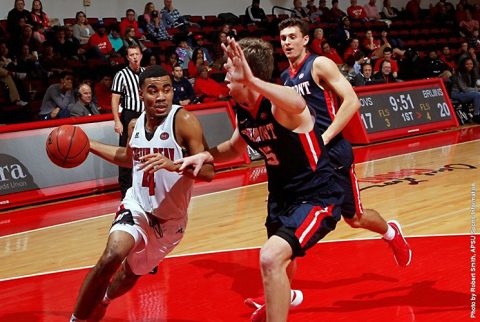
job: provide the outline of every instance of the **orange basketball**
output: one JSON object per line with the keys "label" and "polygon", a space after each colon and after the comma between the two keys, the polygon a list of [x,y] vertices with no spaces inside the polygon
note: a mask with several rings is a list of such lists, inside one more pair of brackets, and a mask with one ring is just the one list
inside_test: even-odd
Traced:
{"label": "orange basketball", "polygon": [[89,153],[90,145],[88,137],[80,127],[69,125],[63,125],[56,128],[49,134],[46,144],[46,151],[48,156],[53,163],[64,168],[72,168],[77,166],[84,162]]}

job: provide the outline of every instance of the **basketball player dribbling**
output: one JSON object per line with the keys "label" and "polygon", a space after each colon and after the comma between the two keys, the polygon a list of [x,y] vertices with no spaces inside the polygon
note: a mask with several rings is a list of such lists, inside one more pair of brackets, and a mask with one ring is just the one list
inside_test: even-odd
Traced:
{"label": "basketball player dribbling", "polygon": [[[156,267],[164,258],[182,239],[187,223],[187,210],[194,180],[192,172],[188,170],[177,173],[180,167],[172,162],[184,156],[183,149],[192,155],[205,150],[206,146],[201,126],[196,116],[177,105],[172,106],[173,96],[173,88],[169,74],[159,66],[155,65],[146,69],[139,77],[141,99],[145,104],[145,110],[138,119],[130,122],[128,130],[129,138],[127,147],[112,146],[93,141],[90,144],[92,152],[108,161],[118,165],[132,167],[133,184],[122,201],[111,227],[106,247],[98,262],[88,274],[83,283],[70,321],[98,321],[104,316],[107,306],[111,300],[124,294],[132,288],[140,276],[156,272]],[[195,177],[209,182],[214,176],[213,165],[206,162]]]}
{"label": "basketball player dribbling", "polygon": [[206,162],[219,162],[229,160],[244,153],[247,144],[264,156],[268,177],[268,213],[266,221],[268,239],[262,247],[260,253],[260,264],[266,301],[251,317],[252,322],[265,321],[286,322],[291,300],[290,280],[292,272],[287,272],[288,265],[295,257],[302,256],[321,239],[334,229],[341,217],[342,189],[336,181],[334,170],[329,161],[326,149],[321,138],[322,134],[303,98],[292,89],[264,81],[271,79],[273,68],[273,47],[261,39],[245,38],[236,43],[234,39],[229,39],[229,47],[224,49],[228,56],[225,66],[227,73],[226,79],[231,95],[237,103],[235,110],[238,125],[230,139],[207,151],[175,161],[183,163],[181,169],[194,166],[194,174]]}
{"label": "basketball player dribbling", "polygon": [[[281,45],[284,53],[289,61],[290,67],[281,74],[282,83],[286,86],[292,87],[306,99],[307,105],[316,113],[316,122],[323,132],[322,137],[327,149],[332,164],[338,175],[339,182],[344,190],[345,196],[342,206],[342,215],[345,221],[353,228],[363,228],[380,234],[392,249],[397,265],[404,267],[409,265],[412,257],[411,249],[402,235],[401,227],[397,221],[392,220],[387,223],[378,212],[372,209],[363,209],[360,197],[359,188],[354,169],[354,157],[351,144],[340,133],[360,107],[357,96],[352,87],[339,70],[335,63],[329,59],[311,54],[306,50],[309,41],[308,24],[297,18],[288,18],[279,23]],[[263,296],[256,298],[247,298],[244,302],[249,306],[258,309],[264,302]],[[302,295],[299,290],[292,290],[292,306],[300,305],[301,299],[294,302],[294,296]],[[337,96],[341,103],[337,111],[335,111]],[[295,270],[295,262],[291,262],[290,270]]]}

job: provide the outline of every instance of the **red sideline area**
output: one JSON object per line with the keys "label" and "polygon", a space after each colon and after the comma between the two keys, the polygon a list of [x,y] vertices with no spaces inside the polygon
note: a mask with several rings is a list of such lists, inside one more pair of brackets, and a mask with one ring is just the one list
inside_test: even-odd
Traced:
{"label": "red sideline area", "polygon": [[[56,203],[40,205],[32,208],[11,210],[0,214],[0,236],[3,236],[28,230],[40,228],[101,215],[114,213],[119,205],[120,194],[116,191],[100,195],[94,195],[72,200],[61,201]],[[407,139],[354,148],[356,162],[360,163],[381,158],[420,151],[427,149],[471,141],[480,139],[480,126],[472,126],[451,131],[441,132],[419,137],[412,137]],[[196,182],[194,186],[194,196],[265,182],[267,177],[264,165],[255,167],[241,168],[235,170],[220,172],[216,175],[215,180],[210,183]]]}
{"label": "red sideline area", "polygon": [[[406,268],[397,267],[388,246],[382,240],[369,240],[320,243],[309,251],[306,257],[298,259],[298,269],[292,287],[303,290],[304,300],[301,306],[290,311],[289,322],[320,321],[379,322],[389,321],[402,322],[471,321],[470,261],[471,257],[470,250],[471,236],[445,236],[441,237],[421,237],[407,239],[413,250],[412,264]],[[103,321],[108,322],[132,321],[139,322],[226,322],[248,321],[252,310],[243,305],[244,298],[259,295],[261,291],[261,283],[258,265],[258,249],[167,258],[159,267],[158,274],[142,277],[132,291],[112,302]],[[0,282],[0,321],[7,322],[27,321],[48,322],[67,321],[72,312],[79,287],[88,269],[83,269]]]}

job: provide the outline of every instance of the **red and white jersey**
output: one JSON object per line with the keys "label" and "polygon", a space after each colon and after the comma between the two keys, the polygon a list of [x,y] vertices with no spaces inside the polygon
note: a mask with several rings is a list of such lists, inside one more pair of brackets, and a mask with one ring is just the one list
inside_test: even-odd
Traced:
{"label": "red and white jersey", "polygon": [[158,126],[152,138],[148,141],[145,131],[145,111],[141,114],[137,121],[129,143],[133,151],[132,187],[128,190],[126,198],[133,198],[145,212],[151,213],[155,216],[163,220],[176,219],[186,216],[194,180],[186,176],[181,175],[177,173],[161,169],[152,174],[145,173],[143,170],[139,169],[141,163],[140,157],[152,153],[160,153],[172,160],[175,160],[183,157],[182,149],[176,141],[175,137],[174,128],[175,115],[182,107],[174,104],[170,112],[162,124]]}

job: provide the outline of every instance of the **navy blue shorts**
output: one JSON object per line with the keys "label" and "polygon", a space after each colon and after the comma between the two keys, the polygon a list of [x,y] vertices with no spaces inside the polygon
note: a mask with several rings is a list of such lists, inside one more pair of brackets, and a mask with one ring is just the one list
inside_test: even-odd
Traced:
{"label": "navy blue shorts", "polygon": [[342,203],[343,195],[340,187],[336,184],[333,186],[337,187],[324,197],[319,196],[305,195],[293,200],[287,196],[277,196],[269,195],[268,206],[268,214],[266,222],[267,233],[269,238],[274,235],[281,237],[288,242],[292,249],[292,258],[304,256],[306,251],[313,246],[330,232],[334,230],[341,217],[341,208],[338,206]]}
{"label": "navy blue shorts", "polygon": [[328,151],[332,166],[333,166],[337,175],[338,182],[344,190],[344,197],[341,209],[342,216],[346,218],[351,219],[356,213],[360,215],[363,214],[363,206],[361,202],[358,181],[354,169],[354,158],[352,146],[347,140],[343,139],[334,144],[333,146],[328,146]]}

